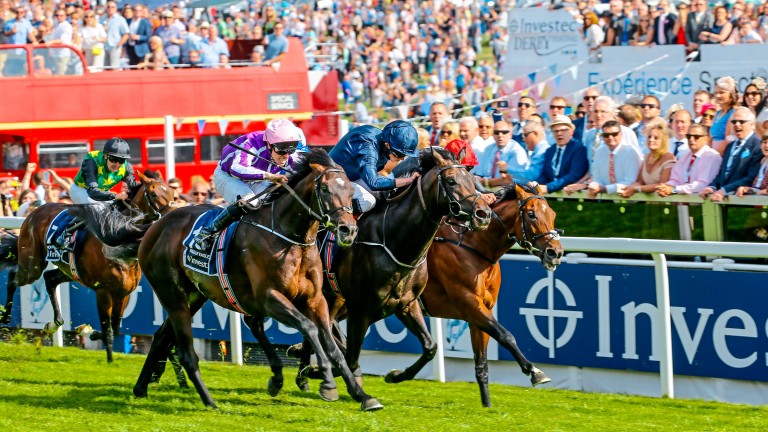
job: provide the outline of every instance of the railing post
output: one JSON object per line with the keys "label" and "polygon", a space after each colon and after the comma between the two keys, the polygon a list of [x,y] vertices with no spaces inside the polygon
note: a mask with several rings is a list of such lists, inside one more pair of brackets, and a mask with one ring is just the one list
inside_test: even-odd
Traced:
{"label": "railing post", "polygon": [[432,336],[437,345],[437,352],[435,357],[432,362],[433,362],[434,379],[440,382],[446,382],[445,374],[444,347],[442,320],[441,318],[430,317],[430,324]]}
{"label": "railing post", "polygon": [[[55,332],[51,334],[52,341],[52,345],[56,347],[64,347],[63,330],[63,326],[59,326]],[[61,299],[61,285],[57,285],[55,289],[55,294],[58,299]]]}
{"label": "railing post", "polygon": [[679,230],[679,236],[680,240],[688,241],[692,240],[692,232],[691,228],[689,210],[689,206],[684,204],[680,204],[676,206],[677,208]]}
{"label": "railing post", "polygon": [[230,337],[231,358],[232,364],[240,365],[244,364],[243,363],[242,332],[240,322],[240,314],[231,310],[229,313]]}
{"label": "railing post", "polygon": [[174,129],[175,125],[174,117],[166,114],[164,122],[164,137],[165,145],[164,152],[166,167],[165,179],[167,180],[176,177],[175,170],[175,139],[174,135],[175,133]]}
{"label": "railing post", "polygon": [[714,241],[721,242],[724,238],[724,231],[722,213],[723,209],[722,205],[714,203],[711,200],[707,199],[702,203],[702,215],[703,219],[704,241]]}
{"label": "railing post", "polygon": [[656,295],[657,301],[658,321],[660,333],[657,338],[658,349],[660,361],[659,365],[662,396],[674,398],[674,379],[672,349],[670,301],[668,270],[665,254],[655,253],[652,254],[655,266]]}

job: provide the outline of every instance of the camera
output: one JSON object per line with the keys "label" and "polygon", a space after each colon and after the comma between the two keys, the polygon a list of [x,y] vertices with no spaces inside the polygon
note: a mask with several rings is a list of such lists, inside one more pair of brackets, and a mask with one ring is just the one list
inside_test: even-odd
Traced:
{"label": "camera", "polygon": [[509,108],[509,101],[507,100],[500,100],[498,103],[498,108]]}

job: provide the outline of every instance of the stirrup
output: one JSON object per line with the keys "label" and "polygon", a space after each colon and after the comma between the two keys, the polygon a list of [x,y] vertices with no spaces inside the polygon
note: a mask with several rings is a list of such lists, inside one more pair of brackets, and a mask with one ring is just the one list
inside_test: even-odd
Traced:
{"label": "stirrup", "polygon": [[73,234],[64,233],[64,235],[58,237],[54,243],[55,247],[60,250],[70,252],[74,252],[72,238]]}

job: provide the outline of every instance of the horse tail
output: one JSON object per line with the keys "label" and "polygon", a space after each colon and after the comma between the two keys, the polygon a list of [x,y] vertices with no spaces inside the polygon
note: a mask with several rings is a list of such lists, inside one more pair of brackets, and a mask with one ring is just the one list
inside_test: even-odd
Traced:
{"label": "horse tail", "polygon": [[0,231],[0,270],[15,270],[18,266],[18,238],[16,235],[9,233]]}
{"label": "horse tail", "polygon": [[70,205],[67,210],[69,215],[75,216],[84,221],[88,229],[102,242],[108,246],[115,247],[124,245],[127,243],[138,242],[143,236],[152,224],[143,224],[137,223],[142,219],[141,215],[137,216],[135,215],[127,216],[118,211],[111,203],[104,203],[82,204]]}

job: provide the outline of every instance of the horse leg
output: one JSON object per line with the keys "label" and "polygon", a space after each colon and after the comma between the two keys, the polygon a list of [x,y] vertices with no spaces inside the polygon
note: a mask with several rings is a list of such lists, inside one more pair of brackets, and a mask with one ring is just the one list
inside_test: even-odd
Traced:
{"label": "horse leg", "polygon": [[[113,362],[113,341],[114,337],[112,327],[111,320],[113,304],[113,300],[111,294],[104,288],[96,292],[97,296],[97,306],[100,322],[101,329],[100,336],[106,350],[108,363]],[[91,335],[92,340],[95,336]]]}
{"label": "horse leg", "polygon": [[396,312],[396,316],[406,327],[410,331],[417,336],[422,345],[422,354],[414,364],[405,369],[405,371],[393,370],[389,372],[385,378],[386,383],[398,383],[407,380],[412,380],[415,376],[427,363],[433,359],[437,351],[437,344],[432,340],[431,335],[426,325],[421,307],[417,301],[414,301]]}
{"label": "horse leg", "polygon": [[64,324],[64,321],[60,309],[58,298],[56,294],[56,289],[59,284],[66,282],[70,280],[65,274],[58,269],[54,269],[52,270],[48,270],[43,273],[47,293],[48,293],[54,313],[54,321],[45,325],[45,330],[51,333],[57,331],[60,326]]}
{"label": "horse leg", "polygon": [[370,323],[368,317],[362,314],[354,316],[351,315],[347,317],[347,340],[346,351],[344,355],[349,368],[356,371],[355,379],[362,388],[362,373],[359,366],[359,358],[361,353],[364,337]]}
{"label": "horse leg", "polygon": [[308,376],[311,369],[310,360],[312,353],[312,348],[308,340],[305,337],[302,342],[292,346],[295,354],[299,359],[298,372],[295,381],[298,388],[302,391],[306,392],[310,391]]}
{"label": "horse leg", "polygon": [[342,352],[337,345],[331,330],[330,321],[327,307],[323,298],[317,307],[308,309],[308,317],[314,322],[318,329],[320,334],[320,340],[328,356],[335,367],[339,371],[347,386],[348,393],[357,401],[361,403],[361,409],[364,411],[372,411],[382,409],[383,405],[376,399],[366,394],[362,388],[362,377],[353,375],[351,369],[345,360]]}
{"label": "horse leg", "polygon": [[272,317],[278,321],[284,324],[300,330],[306,339],[309,340],[316,353],[319,368],[323,373],[324,379],[319,392],[321,398],[327,401],[333,401],[338,400],[339,396],[333,376],[330,364],[322,348],[318,335],[318,328],[306,317],[300,313],[296,307],[281,293],[273,289],[269,289],[267,294],[264,306],[268,316]]}
{"label": "horse leg", "polygon": [[252,333],[261,346],[269,362],[273,375],[268,381],[267,386],[268,394],[273,397],[277,396],[281,390],[284,384],[283,369],[283,363],[277,354],[276,350],[267,337],[264,328],[264,318],[260,316],[254,316],[249,319],[248,325]]}
{"label": "horse leg", "polygon": [[207,388],[202,380],[199,368],[199,359],[193,348],[192,317],[188,304],[185,301],[177,305],[175,309],[169,310],[169,305],[167,302],[162,304],[168,312],[168,317],[172,324],[176,338],[179,359],[186,372],[188,377],[193,383],[204,404],[213,408],[217,408]]}
{"label": "horse leg", "polygon": [[482,405],[485,407],[491,407],[491,405],[488,383],[488,378],[487,347],[489,339],[489,335],[481,330],[475,325],[469,325],[472,346],[474,354],[476,380],[479,387]]}
{"label": "horse leg", "polygon": [[[174,341],[172,324],[167,318],[155,333],[150,348],[150,349],[142,369],[133,390],[135,397],[146,397],[149,383],[153,381],[155,375],[158,371],[160,365],[162,364],[162,370],[164,370],[166,359]],[[159,371],[160,375],[162,375],[162,371]],[[157,378],[159,381],[159,374]]]}
{"label": "horse leg", "polygon": [[14,297],[17,290],[16,277],[16,271],[8,271],[7,294],[7,298],[4,310],[0,316],[0,323],[5,325],[10,324]]}

